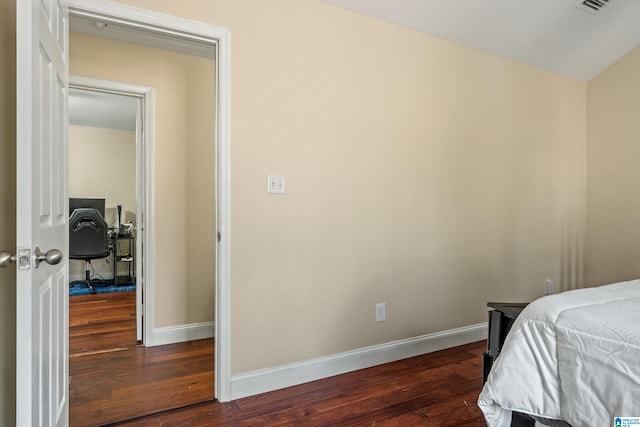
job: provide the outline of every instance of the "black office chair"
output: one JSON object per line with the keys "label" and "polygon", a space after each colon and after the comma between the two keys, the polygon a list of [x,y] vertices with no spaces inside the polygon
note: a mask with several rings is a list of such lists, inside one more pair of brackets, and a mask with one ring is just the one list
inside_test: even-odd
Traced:
{"label": "black office chair", "polygon": [[89,288],[91,293],[96,294],[90,276],[91,260],[96,259],[104,258],[108,256],[110,252],[108,233],[108,225],[98,210],[91,208],[76,208],[72,213],[69,220],[69,259],[85,260],[86,266],[86,271],[85,280],[79,283],[86,283]]}

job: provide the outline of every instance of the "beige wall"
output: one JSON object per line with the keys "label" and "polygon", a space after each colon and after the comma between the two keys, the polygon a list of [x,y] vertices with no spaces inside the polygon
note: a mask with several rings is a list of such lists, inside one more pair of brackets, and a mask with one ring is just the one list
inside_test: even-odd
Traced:
{"label": "beige wall", "polygon": [[[0,1],[0,250],[15,251],[16,244],[15,231],[16,206],[15,201],[15,145],[16,131],[15,122],[16,118],[15,107],[16,100],[15,45],[15,3],[11,1]],[[0,349],[0,419],[0,425],[6,426],[15,425],[15,316],[16,312],[15,299],[15,269],[12,267],[0,270]]]}
{"label": "beige wall", "polygon": [[[215,220],[213,208],[213,106],[208,100],[214,98],[214,61],[135,45],[115,42],[74,33],[70,38],[70,74],[149,86],[154,88],[154,193],[155,231],[153,239],[155,257],[154,272],[154,294],[155,328],[213,321],[214,287],[214,234]],[[209,110],[197,111],[205,106]]]}
{"label": "beige wall", "polygon": [[186,229],[188,242],[186,308],[193,322],[213,321],[215,314],[214,305],[215,291],[215,253],[216,245],[215,200],[214,193],[215,171],[213,164],[215,153],[214,137],[215,125],[213,118],[215,114],[215,90],[214,85],[215,67],[213,62],[193,57],[188,57],[189,65],[187,73],[188,81],[197,83],[188,85],[187,129],[186,178],[187,182],[186,195]]}
{"label": "beige wall", "polygon": [[[134,131],[81,126],[69,126],[68,134],[69,150],[69,198],[105,198],[105,218],[109,226],[115,226],[117,219],[117,206],[122,205],[122,223],[131,222],[135,224],[136,206],[136,135]],[[70,260],[69,272],[72,279],[79,275],[84,278],[85,265],[84,261]],[[102,261],[94,261],[92,264],[96,273],[103,274],[113,272],[113,266]]]}
{"label": "beige wall", "polygon": [[588,164],[587,196],[588,228],[586,246],[586,282],[590,285],[597,285],[640,277],[640,179],[640,86],[637,81],[640,68],[640,48],[637,48],[588,83]]}
{"label": "beige wall", "polygon": [[[227,27],[232,31],[232,207],[232,372],[239,373],[487,321],[485,303],[489,300],[529,300],[542,295],[547,277],[571,287],[580,276],[585,194],[586,85],[312,0],[159,2],[154,0],[124,0],[120,2]],[[264,190],[267,173],[285,173],[288,193],[284,196],[268,196]],[[375,323],[374,304],[387,302],[387,322]]]}
{"label": "beige wall", "polygon": [[[585,205],[586,85],[510,62],[312,0],[190,0],[186,1],[128,0],[124,3],[228,27],[232,32],[232,371],[237,373],[486,321],[486,300],[526,300],[542,295],[545,278],[572,284],[580,274]],[[185,187],[181,178],[157,174],[158,207]],[[287,196],[267,196],[264,191],[267,172],[287,174]],[[182,155],[164,146],[155,166],[168,167],[168,158],[182,161]],[[159,249],[161,265],[170,265],[169,278],[180,276],[182,263],[167,262],[168,254]],[[374,323],[374,303],[387,302],[387,322]],[[106,69],[103,50],[96,49],[89,62]],[[8,96],[1,98],[3,116],[15,114]],[[160,249],[172,245],[166,232],[155,240]],[[159,212],[163,224],[173,223],[178,214]],[[3,43],[2,64],[10,63],[11,52]],[[13,91],[13,77],[6,77],[7,91]],[[2,181],[0,188],[10,192],[13,184]],[[1,26],[10,38],[13,27]],[[11,362],[0,358],[12,374]],[[160,124],[173,119],[155,117]],[[140,65],[134,56],[127,63]],[[14,342],[4,336],[2,344]]]}

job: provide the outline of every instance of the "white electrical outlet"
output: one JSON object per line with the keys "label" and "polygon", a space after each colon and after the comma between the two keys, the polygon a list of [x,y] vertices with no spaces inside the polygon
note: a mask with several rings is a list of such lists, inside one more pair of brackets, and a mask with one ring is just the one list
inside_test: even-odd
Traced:
{"label": "white electrical outlet", "polygon": [[380,303],[376,304],[376,322],[382,322],[386,320],[386,303]]}
{"label": "white electrical outlet", "polygon": [[548,295],[553,294],[554,290],[554,283],[552,280],[548,279],[545,282],[545,289],[546,295]]}
{"label": "white electrical outlet", "polygon": [[286,194],[285,183],[285,175],[281,174],[268,174],[267,193],[274,194]]}

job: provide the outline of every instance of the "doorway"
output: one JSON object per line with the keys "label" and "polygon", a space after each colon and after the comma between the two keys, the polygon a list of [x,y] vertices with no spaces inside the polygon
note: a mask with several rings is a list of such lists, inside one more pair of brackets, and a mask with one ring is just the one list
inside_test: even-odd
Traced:
{"label": "doorway", "polygon": [[[214,175],[213,122],[206,119],[215,115],[213,81],[203,81],[215,74],[213,60],[72,32],[70,38],[70,70],[83,73],[83,77],[72,76],[69,81],[73,96],[79,90],[86,97],[98,98],[114,104],[118,111],[102,111],[97,118],[76,123],[75,110],[70,99],[69,154],[69,196],[107,196],[107,223],[114,224],[115,204],[125,204],[123,211],[134,217],[134,237],[138,246],[134,256],[138,270],[135,292],[145,297],[144,309],[156,306],[156,312],[147,310],[145,325],[144,345],[155,350],[139,349],[130,339],[128,313],[116,322],[118,313],[129,309],[129,300],[121,301],[96,286],[100,294],[89,302],[75,296],[70,298],[70,374],[75,380],[70,383],[70,415],[73,422],[82,425],[89,419],[112,422],[125,418],[174,408],[178,405],[195,403],[213,398],[213,304],[215,271],[203,248],[215,247]],[[145,250],[161,240],[168,241],[163,246],[179,248],[168,261],[154,263],[155,251]],[[168,353],[173,348],[172,358],[181,363],[170,371],[155,360],[139,357],[159,352]],[[148,399],[154,387],[171,389],[181,399]],[[128,109],[122,100],[134,100],[139,93],[143,97],[122,119],[123,124],[113,123],[116,116]],[[146,86],[95,79],[114,76],[150,84]],[[87,316],[85,308],[90,303],[100,308],[100,316]],[[151,371],[149,364],[164,379],[160,382],[142,373]],[[95,343],[84,326],[87,322],[96,326]],[[138,187],[137,196],[125,203],[129,187]],[[100,60],[113,65],[94,67],[96,60],[93,52],[100,52]],[[162,222],[158,209],[174,218],[171,223]],[[113,341],[111,328],[117,328],[123,341]],[[82,150],[91,160],[78,159],[75,151]],[[154,193],[158,208],[146,202]],[[96,366],[89,376],[84,373],[86,365]],[[143,220],[152,217],[161,219],[151,225]],[[148,392],[127,394],[134,387]],[[174,322],[170,327],[157,327],[162,322]],[[133,360],[145,360],[144,364],[132,366]],[[110,408],[110,411],[93,411],[94,407]],[[154,271],[153,280],[148,279],[146,271]],[[84,173],[77,177],[73,172],[80,168]],[[127,165],[138,172],[128,174]],[[97,109],[95,104],[81,110]],[[104,393],[94,394],[94,389],[101,389]],[[166,304],[167,293],[173,303]],[[201,360],[209,352],[209,361]],[[126,147],[132,140],[136,147]],[[115,263],[118,257],[107,258]],[[169,183],[162,178],[170,175]],[[156,102],[141,102],[153,98]],[[180,187],[179,191],[166,189]],[[186,347],[176,343],[189,343]]]}
{"label": "doorway", "polygon": [[[215,116],[212,120],[215,124],[215,177],[216,243],[212,254],[211,247],[205,255],[210,259],[215,256],[215,321],[213,325],[216,340],[215,353],[215,396],[222,401],[230,401],[230,349],[229,340],[230,334],[229,291],[230,245],[229,204],[229,90],[229,32],[225,29],[107,2],[95,2],[87,0],[69,0],[70,15],[124,28],[140,38],[141,33],[161,34],[165,40],[189,40],[212,48],[216,59],[215,82]],[[173,333],[170,328],[162,328],[161,334],[150,333],[145,342],[155,345]],[[151,310],[151,317],[158,312],[153,309],[153,304],[144,310]],[[145,277],[149,278],[155,271],[150,268]],[[156,230],[155,234],[162,235],[162,231]],[[144,325],[151,324],[147,318]],[[153,250],[153,245],[145,250]]]}
{"label": "doorway", "polygon": [[[101,293],[135,291],[136,342],[144,345],[144,337],[150,330],[144,328],[144,291],[152,282],[147,283],[145,273],[153,263],[153,253],[144,250],[149,244],[149,236],[153,236],[153,224],[146,225],[144,219],[150,217],[147,196],[150,192],[146,177],[146,169],[152,167],[151,137],[144,132],[143,122],[151,124],[152,110],[152,91],[149,87],[71,76],[69,87],[69,124],[68,128],[69,160],[68,184],[70,198],[97,197],[101,204],[104,199],[104,218],[110,228],[111,253],[108,257],[89,264],[91,277],[97,277],[103,286],[97,288]],[[70,262],[70,283],[77,279],[84,280],[84,263]],[[89,293],[82,283],[70,288],[70,296]]]}

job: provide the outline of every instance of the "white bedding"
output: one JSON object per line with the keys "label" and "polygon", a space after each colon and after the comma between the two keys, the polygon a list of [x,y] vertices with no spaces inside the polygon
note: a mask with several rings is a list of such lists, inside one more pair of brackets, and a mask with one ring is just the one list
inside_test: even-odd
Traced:
{"label": "white bedding", "polygon": [[478,401],[489,427],[506,427],[510,426],[512,410],[547,419],[563,420],[575,427],[601,427],[612,426],[614,417],[640,417],[640,279],[594,288],[586,288],[543,297],[529,304],[516,320],[492,369]]}

